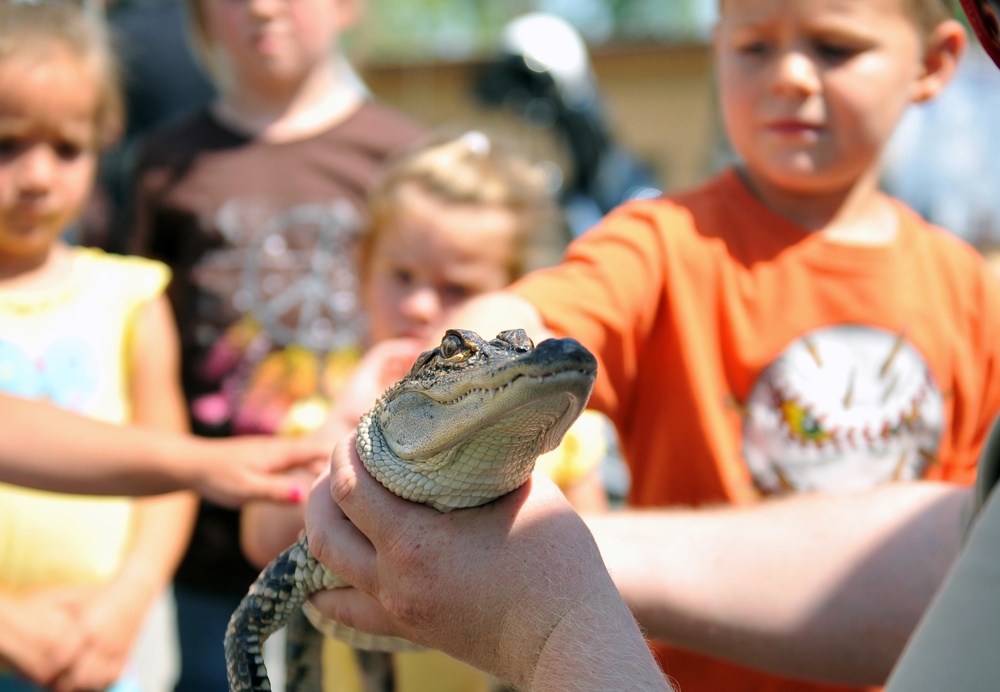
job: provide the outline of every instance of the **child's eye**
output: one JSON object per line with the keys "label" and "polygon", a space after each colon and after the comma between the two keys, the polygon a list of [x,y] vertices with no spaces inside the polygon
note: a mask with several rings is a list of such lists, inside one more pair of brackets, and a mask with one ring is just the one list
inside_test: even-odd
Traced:
{"label": "child's eye", "polygon": [[10,156],[16,154],[20,149],[21,145],[20,141],[17,137],[9,136],[0,136],[0,156]]}
{"label": "child's eye", "polygon": [[766,55],[769,51],[770,47],[768,43],[762,40],[756,40],[754,41],[747,41],[737,46],[738,52],[745,55],[758,56]]}
{"label": "child's eye", "polygon": [[71,161],[77,159],[84,153],[85,149],[84,147],[74,142],[60,142],[55,145],[54,149],[57,156],[64,161]]}
{"label": "child's eye", "polygon": [[404,286],[410,285],[414,279],[413,272],[404,268],[396,268],[392,270],[393,280],[398,284]]}
{"label": "child's eye", "polygon": [[462,301],[472,296],[474,292],[470,287],[459,284],[448,284],[444,286],[444,294],[449,300],[456,301]]}
{"label": "child's eye", "polygon": [[837,62],[849,59],[859,52],[857,48],[842,43],[821,41],[816,44],[815,49],[818,55],[823,59],[832,62]]}

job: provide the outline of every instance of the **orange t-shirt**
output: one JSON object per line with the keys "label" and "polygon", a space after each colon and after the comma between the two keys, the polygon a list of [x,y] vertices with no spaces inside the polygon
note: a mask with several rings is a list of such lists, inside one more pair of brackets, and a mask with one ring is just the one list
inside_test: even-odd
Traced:
{"label": "orange t-shirt", "polygon": [[[664,199],[628,203],[571,245],[562,265],[532,274],[511,289],[534,304],[552,331],[578,339],[598,357],[599,371],[591,406],[607,414],[616,425],[632,474],[631,505],[639,507],[747,502],[782,492],[857,490],[892,480],[930,478],[972,484],[978,453],[1000,404],[1000,379],[993,372],[1000,364],[1000,284],[972,248],[897,204],[898,231],[889,245],[846,245],[810,233],[761,205],[731,169],[699,189]],[[727,690],[829,690],[833,688],[783,680],[687,652],[656,647],[665,668],[688,692]]]}

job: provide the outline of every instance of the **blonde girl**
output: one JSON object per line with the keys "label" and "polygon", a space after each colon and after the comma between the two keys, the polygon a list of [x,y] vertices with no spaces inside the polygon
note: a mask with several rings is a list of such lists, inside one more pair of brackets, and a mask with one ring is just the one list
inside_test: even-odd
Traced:
{"label": "blonde girl", "polygon": [[[372,374],[362,362],[336,402],[324,433],[334,440],[353,425],[375,395],[409,368],[416,353],[443,330],[453,312],[474,296],[503,288],[531,269],[556,260],[565,236],[546,174],[507,144],[476,130],[455,136],[440,135],[390,163],[369,200],[371,220],[362,242],[362,293],[369,318],[368,342],[372,349],[398,349],[400,372]],[[608,507],[599,464],[608,452],[609,428],[604,418],[588,411],[573,427],[560,448],[541,458],[538,467],[557,482],[579,512],[596,512]],[[489,678],[443,655],[422,653],[394,655],[395,675],[399,692],[462,690],[466,692],[489,689]],[[250,560],[262,565],[295,539],[301,527],[301,514],[258,503],[243,508],[241,542]],[[327,640],[324,656],[324,689],[328,692],[351,692],[362,689],[364,673],[355,665],[352,651],[338,642]],[[313,415],[309,403],[294,409],[286,430],[303,433]]]}

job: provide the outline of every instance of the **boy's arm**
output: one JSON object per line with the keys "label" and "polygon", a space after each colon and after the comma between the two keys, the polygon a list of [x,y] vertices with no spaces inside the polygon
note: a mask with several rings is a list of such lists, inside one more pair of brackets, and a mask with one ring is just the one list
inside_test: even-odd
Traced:
{"label": "boy's arm", "polygon": [[537,343],[552,335],[545,326],[538,311],[529,301],[507,290],[473,297],[454,313],[446,327],[473,330],[488,340],[503,330],[521,328],[525,330],[530,338]]}
{"label": "boy's arm", "polygon": [[943,689],[974,690],[994,689],[1000,677],[1000,659],[996,654],[996,634],[1000,625],[1000,522],[1000,494],[994,492],[978,517],[966,545],[916,632],[909,642],[886,687],[887,692],[930,692]]}
{"label": "boy's arm", "polygon": [[600,513],[609,510],[608,494],[604,484],[600,468],[596,468],[568,485],[560,488],[567,500],[576,511],[581,514]]}
{"label": "boy's arm", "polygon": [[614,580],[649,637],[781,674],[844,684],[882,684],[958,552],[972,496],[968,488],[929,482],[890,485],[858,495],[805,495],[742,508],[614,513],[586,518]]}

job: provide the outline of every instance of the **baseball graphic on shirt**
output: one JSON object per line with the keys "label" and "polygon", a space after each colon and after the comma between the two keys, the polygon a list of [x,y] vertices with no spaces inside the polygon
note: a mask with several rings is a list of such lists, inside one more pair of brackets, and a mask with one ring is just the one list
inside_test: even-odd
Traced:
{"label": "baseball graphic on shirt", "polygon": [[757,486],[765,493],[796,491],[852,491],[870,488],[888,481],[919,478],[934,458],[943,428],[943,395],[924,359],[903,335],[865,326],[842,325],[813,332],[791,344],[762,374],[754,386],[744,408],[743,455]]}

